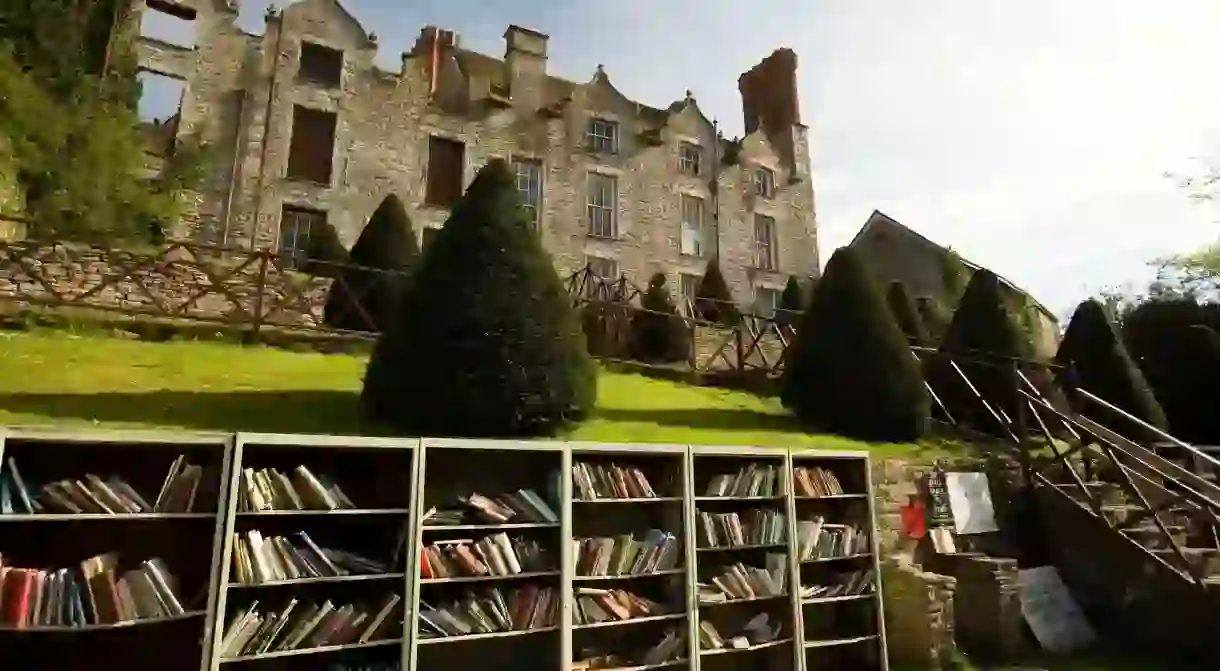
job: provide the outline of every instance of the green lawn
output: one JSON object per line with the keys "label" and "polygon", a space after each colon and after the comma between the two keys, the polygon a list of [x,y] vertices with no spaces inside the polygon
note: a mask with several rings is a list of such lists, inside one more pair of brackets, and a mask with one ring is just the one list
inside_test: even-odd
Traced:
{"label": "green lawn", "polygon": [[[348,434],[375,433],[360,423],[357,400],[365,361],[359,356],[305,353],[213,342],[151,343],[54,331],[0,333],[0,425],[90,425],[114,428],[180,428],[197,430]],[[599,401],[595,417],[572,431],[566,438],[586,441],[811,446],[829,449],[870,449],[891,454],[935,450],[931,445],[868,445],[832,436],[807,435],[794,426],[776,401],[742,393],[691,386],[634,375],[603,372],[599,381]]]}

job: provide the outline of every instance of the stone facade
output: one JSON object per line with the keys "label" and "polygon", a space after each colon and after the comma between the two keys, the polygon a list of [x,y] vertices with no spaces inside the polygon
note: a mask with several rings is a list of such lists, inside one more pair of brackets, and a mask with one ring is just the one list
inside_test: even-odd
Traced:
{"label": "stone facade", "polygon": [[[196,211],[183,222],[180,234],[202,243],[276,249],[284,244],[281,213],[286,205],[321,212],[346,246],[353,245],[372,212],[386,195],[395,194],[405,203],[419,235],[444,223],[449,209],[428,204],[431,137],[462,142],[463,184],[490,158],[525,159],[541,167],[539,232],[562,274],[584,267],[590,257],[613,260],[618,271],[642,286],[654,272],[665,272],[676,290],[680,275],[699,276],[718,248],[724,273],[739,303],[776,298],[789,275],[805,277],[818,274],[814,201],[807,134],[796,105],[795,54],[782,48],[740,78],[747,136],[734,142],[723,139],[690,94],[662,109],[624,98],[601,68],[586,83],[562,80],[546,73],[548,36],[513,25],[506,31],[506,54],[502,60],[462,49],[457,34],[428,26],[395,73],[376,68],[377,40],[335,0],[302,0],[267,16],[263,35],[246,35],[235,24],[236,8],[226,0],[136,0],[142,11],[170,10],[193,18],[196,34],[193,50],[146,38],[137,39],[141,68],[186,81],[177,136],[209,143],[219,163],[213,179],[200,190]],[[336,115],[329,184],[288,178],[295,115],[303,108]],[[614,233],[590,236],[586,186],[594,173],[615,178]],[[300,77],[301,49],[319,47],[341,53],[342,71],[335,86],[318,85]],[[702,201],[702,250],[682,249],[683,195]],[[759,262],[754,234],[758,216],[773,220],[775,263]],[[591,119],[612,123],[616,130],[612,151],[592,151],[588,135]],[[755,179],[764,169],[775,187],[756,193]]]}

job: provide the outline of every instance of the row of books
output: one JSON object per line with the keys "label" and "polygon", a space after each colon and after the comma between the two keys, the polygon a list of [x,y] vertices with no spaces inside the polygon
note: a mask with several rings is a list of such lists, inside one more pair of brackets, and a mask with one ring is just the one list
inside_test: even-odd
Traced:
{"label": "row of books", "polygon": [[576,588],[575,593],[575,601],[576,607],[573,611],[573,623],[577,625],[593,624],[611,621],[620,621],[666,614],[666,609],[662,604],[626,590],[615,589]]}
{"label": "row of books", "polygon": [[813,467],[795,467],[793,470],[794,490],[797,496],[813,497],[836,496],[845,493],[834,471],[821,467],[815,466]]}
{"label": "row of books", "polygon": [[853,596],[870,593],[874,590],[875,571],[871,569],[866,571],[853,571],[835,576],[831,583],[803,586],[800,590],[801,599],[823,598],[847,596]]}
{"label": "row of books", "polygon": [[710,584],[698,582],[697,589],[699,603],[708,604],[763,597],[780,596],[786,593],[788,572],[786,555],[775,553],[768,553],[765,558],[766,568],[760,568],[747,565],[740,562],[724,567],[719,575],[712,578]]}
{"label": "row of books", "polygon": [[288,580],[385,573],[389,570],[386,565],[350,552],[319,547],[305,531],[294,533],[292,539],[282,536],[264,538],[259,530],[251,530],[246,532],[234,534],[233,575],[238,584],[253,585]]}
{"label": "row of books", "polygon": [[753,509],[744,513],[745,521],[741,520],[743,515],[736,512],[726,513],[714,513],[698,512],[699,547],[710,548],[776,544],[784,543],[787,535],[785,514],[776,510]]}
{"label": "row of books", "polygon": [[423,526],[442,526],[463,524],[469,520],[468,514],[473,514],[477,521],[493,524],[518,523],[558,523],[559,519],[551,506],[532,489],[520,489],[515,492],[492,497],[475,493],[459,498],[460,507],[444,509],[430,508],[423,516]]}
{"label": "row of books", "polygon": [[401,671],[401,666],[399,661],[389,661],[387,662],[359,663],[348,663],[338,662],[329,664],[325,667],[327,671]]}
{"label": "row of books", "polygon": [[722,474],[712,477],[705,489],[703,496],[710,497],[769,497],[780,496],[785,493],[783,483],[781,466],[752,463],[732,474]]}
{"label": "row of books", "polygon": [[669,629],[658,642],[638,654],[605,653],[590,649],[580,650],[579,661],[574,662],[570,667],[572,671],[588,671],[618,669],[643,666],[647,667],[682,660],[685,647],[685,636],[677,629]]}
{"label": "row of books", "polygon": [[515,589],[492,588],[481,593],[468,592],[463,598],[437,608],[420,599],[418,612],[421,639],[522,630],[544,629],[557,626],[561,604],[557,590],[552,587],[540,587],[536,585],[525,585]]}
{"label": "row of books", "polygon": [[639,467],[622,467],[616,464],[605,464],[577,463],[572,466],[576,500],[586,500],[640,498],[654,498],[658,496],[645,475]]}
{"label": "row of books", "polygon": [[159,558],[145,561],[127,570],[121,570],[118,555],[111,553],[93,557],[82,562],[79,568],[37,569],[3,565],[0,557],[0,624],[19,629],[45,626],[74,627],[111,624],[140,620],[161,619],[183,615],[185,610],[177,594],[177,581]]}
{"label": "row of books", "polygon": [[576,575],[595,577],[602,576],[641,575],[670,570],[676,567],[681,553],[681,545],[676,535],[656,529],[650,529],[641,540],[630,534],[613,537],[600,537],[573,539],[573,555],[576,559]]}
{"label": "row of books", "polygon": [[439,541],[423,548],[421,559],[421,577],[427,579],[478,576],[504,576],[558,570],[553,561],[535,540],[523,538],[511,538],[505,533],[497,533],[475,541],[468,539]]}
{"label": "row of books", "polygon": [[700,636],[701,650],[715,650],[727,648],[738,649],[744,649],[778,640],[783,630],[782,622],[772,622],[770,616],[765,613],[758,613],[745,624],[737,634],[726,638],[717,629],[714,624],[706,620],[700,622]]}
{"label": "row of books", "polygon": [[811,520],[802,520],[797,522],[798,550],[797,555],[798,561],[806,561],[864,554],[870,552],[870,542],[868,532],[852,525],[825,523],[823,516],[816,516]]}
{"label": "row of books", "polygon": [[117,475],[105,479],[89,472],[76,479],[68,478],[48,483],[36,489],[23,477],[13,457],[7,460],[7,469],[0,473],[0,514],[32,514],[45,513],[106,515],[148,513],[187,513],[192,511],[203,473],[203,467],[187,463],[183,455],[179,455],[172,465],[153,504]]}
{"label": "row of books", "polygon": [[238,510],[244,512],[356,509],[354,505],[339,485],[319,478],[305,465],[295,467],[289,476],[274,468],[255,469],[247,468],[242,470],[239,493]]}
{"label": "row of books", "polygon": [[243,611],[235,613],[226,626],[221,644],[221,657],[228,658],[256,655],[264,653],[360,643],[401,637],[402,610],[400,596],[392,593],[378,606],[372,608],[357,604],[337,605],[328,600],[321,604],[307,603],[292,599],[278,611],[264,613],[259,610],[259,601],[254,601]]}

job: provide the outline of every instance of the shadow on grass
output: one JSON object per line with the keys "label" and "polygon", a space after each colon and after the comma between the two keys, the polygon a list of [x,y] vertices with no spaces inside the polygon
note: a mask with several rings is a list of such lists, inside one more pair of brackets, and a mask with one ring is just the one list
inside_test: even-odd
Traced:
{"label": "shadow on grass", "polygon": [[354,434],[377,433],[360,421],[359,392],[299,390],[263,391],[197,392],[169,391],[82,394],[60,393],[18,393],[0,394],[0,411],[29,416],[22,422],[59,423],[77,420],[156,427],[177,427],[202,431]]}
{"label": "shadow on grass", "polygon": [[776,431],[799,432],[803,429],[789,416],[767,413],[749,409],[727,408],[653,409],[632,409],[598,408],[595,413],[596,418],[615,422],[650,423],[662,426],[731,431]]}

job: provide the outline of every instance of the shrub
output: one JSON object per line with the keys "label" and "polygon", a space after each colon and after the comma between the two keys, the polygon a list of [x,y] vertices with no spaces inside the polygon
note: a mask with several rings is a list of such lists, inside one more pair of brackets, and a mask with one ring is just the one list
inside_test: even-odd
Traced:
{"label": "shrub", "polygon": [[650,280],[648,287],[641,299],[641,310],[634,315],[632,341],[633,356],[641,361],[652,362],[666,362],[685,361],[689,359],[692,344],[690,331],[685,320],[680,317],[673,302],[664,273],[656,273]]}
{"label": "shrub", "polygon": [[417,242],[404,206],[396,196],[390,194],[377,208],[348,256],[349,267],[343,268],[340,276],[332,286],[324,311],[324,320],[327,325],[338,329],[380,332],[393,312],[406,279],[406,273],[418,258],[420,254]]}
{"label": "shrub", "polygon": [[[1091,299],[1079,304],[1060,343],[1055,359],[1056,364],[1071,368],[1071,382],[1142,420],[1161,429],[1168,427],[1164,412],[1139,368],[1135,365],[1101,304]],[[1124,435],[1134,435],[1135,424],[1112,413],[1069,392],[1069,400],[1076,410]]]}
{"label": "shrub", "polygon": [[[341,275],[342,265],[349,263],[349,253],[342,244],[333,226],[326,224],[315,230],[311,230],[307,249],[305,262],[300,265],[299,269],[314,276],[335,278]],[[332,286],[331,297],[335,293]]]}
{"label": "shrub", "polygon": [[[1033,359],[1032,347],[1006,306],[999,280],[990,270],[980,269],[974,273],[943,337],[939,350],[942,356],[928,358],[928,376],[941,400],[958,421],[972,425],[977,429],[1003,435],[1002,430],[950,365],[951,357],[957,356],[959,366],[982,397],[996,410],[1011,419],[1017,416],[1017,403],[1026,404],[1025,396],[1018,396],[1011,359]],[[1034,369],[1027,365],[1021,369],[1048,402],[1057,407],[1064,407],[1062,396],[1045,368]]]}
{"label": "shrub", "polygon": [[947,328],[952,316],[950,311],[932,297],[923,296],[916,299],[916,306],[925,330],[931,340],[935,341],[940,339]]}
{"label": "shrub", "polygon": [[552,434],[564,424],[586,418],[596,401],[596,373],[567,292],[521,207],[513,176],[504,161],[496,158],[481,169],[420,262],[391,321],[374,348],[365,377],[362,403],[369,418],[417,435],[462,436],[515,436]]}
{"label": "shrub", "polygon": [[1189,324],[1173,340],[1175,351],[1162,365],[1160,386],[1156,387],[1173,435],[1185,441],[1203,444],[1220,444],[1220,423],[1216,419],[1215,399],[1220,398],[1220,335],[1206,326]]}
{"label": "shrub", "polygon": [[778,324],[787,326],[795,323],[799,317],[799,313],[803,312],[806,306],[805,293],[798,278],[790,275],[781,295],[779,308],[776,312],[775,319]]}
{"label": "shrub", "polygon": [[695,306],[696,314],[701,318],[707,321],[728,326],[735,326],[741,322],[741,312],[734,302],[726,281],[719,267],[718,261],[713,258],[708,264],[696,292]]}
{"label": "shrub", "polygon": [[929,341],[928,334],[913,302],[902,283],[895,281],[890,284],[886,297],[887,304],[900,328],[909,341],[914,344],[923,344]]}
{"label": "shrub", "polygon": [[782,382],[782,401],[803,423],[859,439],[885,441],[908,441],[923,435],[928,428],[930,403],[918,366],[881,293],[854,250],[844,247],[833,254],[801,320]]}

